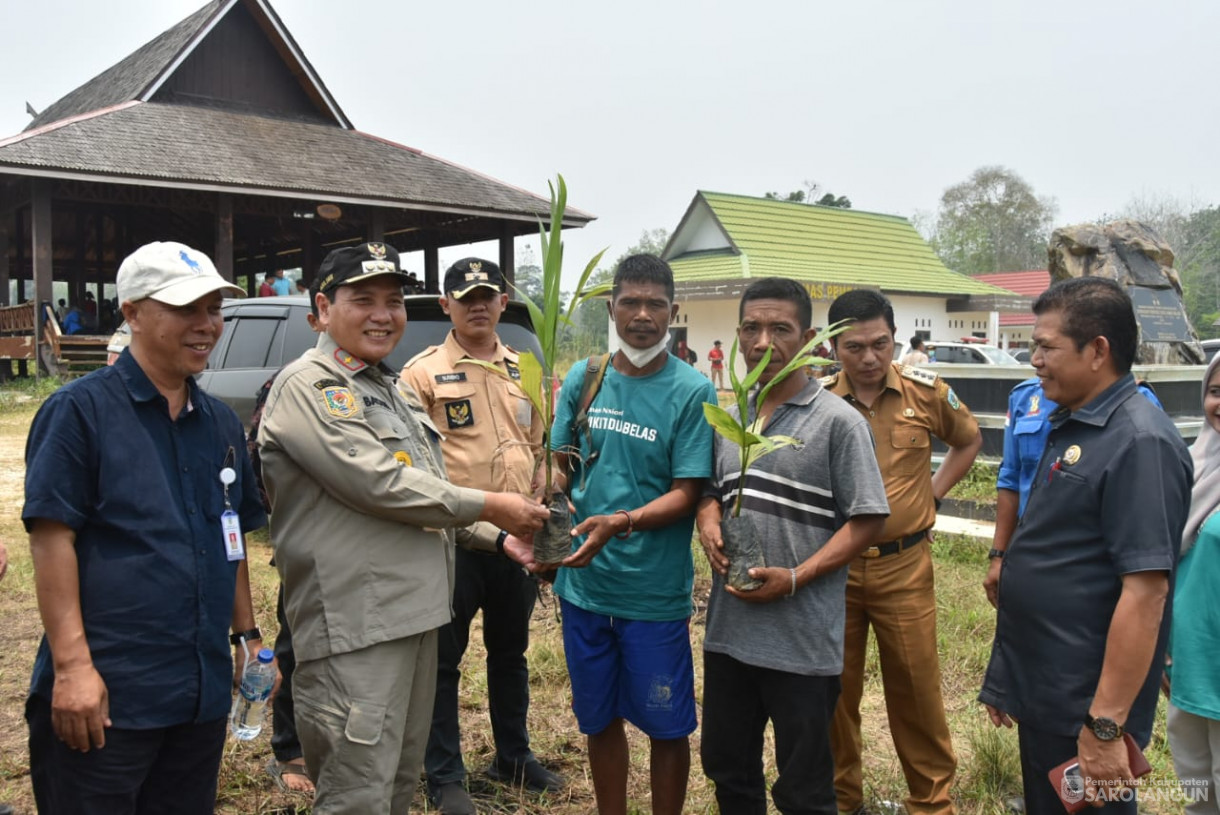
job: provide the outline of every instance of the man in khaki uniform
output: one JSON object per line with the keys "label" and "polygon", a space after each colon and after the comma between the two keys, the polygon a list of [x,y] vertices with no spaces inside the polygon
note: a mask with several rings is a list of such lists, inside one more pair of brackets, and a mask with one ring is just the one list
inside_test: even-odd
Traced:
{"label": "man in khaki uniform", "polygon": [[[842,690],[832,728],[838,809],[848,814],[863,808],[860,718],[865,653],[870,623],[877,638],[890,728],[909,788],[906,810],[913,815],[953,813],[949,792],[956,765],[941,694],[932,559],[928,541],[939,501],[967,473],[983,442],[976,421],[947,384],[934,374],[893,363],[895,325],[891,303],[876,291],[856,290],[838,297],[829,308],[829,323],[852,320],[850,327],[832,340],[843,371],[822,380],[823,387],[842,397],[869,421],[891,511],[878,543],[856,558],[849,568]],[[941,439],[950,449],[934,477],[931,472],[931,436]]]}
{"label": "man in khaki uniform", "polygon": [[484,492],[451,484],[446,477],[437,430],[413,393],[380,363],[401,339],[406,319],[397,252],[383,243],[371,243],[334,250],[319,270],[317,305],[324,332],[316,346],[278,375],[267,400],[259,435],[263,472],[275,519],[271,534],[297,659],[294,687],[296,721],[309,773],[317,787],[315,813],[407,812],[415,789],[431,715],[436,675],[436,630],[450,620],[454,529],[484,520],[516,534],[531,535],[548,513],[520,494]]}
{"label": "man in khaki uniform", "polygon": [[[446,434],[441,446],[450,480],[459,486],[528,494],[542,447],[543,422],[521,388],[517,352],[501,343],[496,329],[509,300],[498,264],[477,258],[465,258],[447,269],[440,304],[455,326],[442,345],[430,347],[406,363],[401,376],[419,396],[435,424]],[[561,789],[564,780],[541,765],[531,752],[526,720],[529,700],[528,669],[525,654],[528,645],[529,623],[537,594],[535,583],[519,565],[493,552],[457,550],[453,621],[439,631],[437,691],[425,762],[430,798],[441,815],[473,815],[475,808],[463,784],[467,773],[461,755],[458,710],[459,665],[468,643],[470,623],[478,610],[483,610],[483,638],[487,653],[487,691],[496,755],[487,772],[491,777],[542,792]],[[506,532],[482,523],[478,532],[492,543],[503,542]]]}

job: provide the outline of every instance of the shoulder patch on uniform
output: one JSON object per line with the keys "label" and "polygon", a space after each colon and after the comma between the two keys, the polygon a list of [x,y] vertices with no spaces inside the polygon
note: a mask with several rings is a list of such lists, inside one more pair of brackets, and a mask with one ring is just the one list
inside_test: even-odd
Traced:
{"label": "shoulder patch on uniform", "polygon": [[945,397],[950,407],[955,411],[960,409],[961,404],[952,387],[949,387]]}
{"label": "shoulder patch on uniform", "polygon": [[356,415],[359,411],[359,407],[350,389],[346,387],[338,387],[333,386],[324,388],[322,392],[328,413],[341,418],[346,418]]}
{"label": "shoulder patch on uniform", "polygon": [[473,425],[474,419],[471,407],[471,403],[469,399],[464,399],[446,403],[445,408],[446,417],[449,429],[456,429]]}
{"label": "shoulder patch on uniform", "polygon": [[313,383],[314,387],[319,390],[323,390],[329,387],[346,387],[345,383],[339,380],[331,378],[324,378]]}
{"label": "shoulder patch on uniform", "polygon": [[354,372],[362,370],[368,366],[365,363],[348,352],[341,348],[336,348],[333,355],[335,360],[343,367],[348,370]]}
{"label": "shoulder patch on uniform", "polygon": [[506,359],[504,360],[505,368],[509,376],[514,380],[521,380],[521,375],[520,370],[516,362]]}
{"label": "shoulder patch on uniform", "polygon": [[435,345],[429,347],[418,353],[407,361],[404,366],[404,368],[411,368],[416,362],[434,354],[441,347]]}
{"label": "shoulder patch on uniform", "polygon": [[837,385],[839,374],[836,373],[819,378],[819,382],[822,387],[829,389]]}
{"label": "shoulder patch on uniform", "polygon": [[902,378],[930,387],[934,386],[937,381],[937,374],[911,366],[907,365],[901,367],[900,374]]}
{"label": "shoulder patch on uniform", "polygon": [[437,384],[442,384],[462,382],[467,382],[467,375],[463,372],[448,372],[450,373],[436,374],[434,378]]}

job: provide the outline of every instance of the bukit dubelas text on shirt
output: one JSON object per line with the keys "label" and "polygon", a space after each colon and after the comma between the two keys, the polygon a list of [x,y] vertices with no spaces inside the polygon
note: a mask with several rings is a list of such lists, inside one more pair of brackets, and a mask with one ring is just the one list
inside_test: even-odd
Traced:
{"label": "bukit dubelas text on shirt", "polygon": [[652,442],[656,440],[657,431],[655,428],[647,427],[631,422],[625,422],[621,419],[614,417],[622,415],[622,411],[609,408],[594,407],[590,409],[589,424],[591,428],[615,432]]}

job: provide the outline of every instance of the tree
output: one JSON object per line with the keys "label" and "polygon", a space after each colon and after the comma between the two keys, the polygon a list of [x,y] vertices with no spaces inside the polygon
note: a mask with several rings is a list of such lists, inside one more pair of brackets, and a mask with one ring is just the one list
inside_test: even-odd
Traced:
{"label": "tree", "polygon": [[[569,362],[607,351],[609,341],[609,322],[605,299],[597,298],[582,303],[575,312],[571,326],[566,327],[563,343],[564,356]],[[616,258],[610,266],[597,268],[588,281],[589,287],[612,282],[614,270],[622,260],[631,255],[645,253],[660,256],[669,239],[669,231],[663,228],[642,231],[639,240]]]}
{"label": "tree", "polygon": [[521,299],[528,298],[542,309],[544,302],[544,296],[542,270],[537,264],[532,247],[526,244],[519,252],[515,271],[514,289],[510,291],[510,296],[515,299]]}
{"label": "tree", "polygon": [[816,195],[823,189],[816,181],[805,180],[803,189],[799,189],[782,196],[777,192],[772,191],[764,194],[764,198],[772,200],[779,200],[797,203],[806,203],[839,208],[852,208],[851,200],[845,196],[836,196],[832,193],[827,192],[815,200]]}
{"label": "tree", "polygon": [[1057,207],[1053,198],[1038,197],[1028,183],[1014,172],[998,165],[978,168],[968,180],[947,189],[943,195],[931,242],[941,259],[950,269],[967,274],[1046,268],[1047,246]]}

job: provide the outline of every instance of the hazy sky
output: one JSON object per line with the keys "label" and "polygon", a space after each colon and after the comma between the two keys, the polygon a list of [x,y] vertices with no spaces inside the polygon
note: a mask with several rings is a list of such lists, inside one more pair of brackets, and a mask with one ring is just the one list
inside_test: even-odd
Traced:
{"label": "hazy sky", "polygon": [[[1220,92],[1220,2],[955,1],[825,2],[821,0],[549,2],[472,0],[446,2],[277,0],[274,7],[356,128],[429,152],[542,194],[557,171],[568,180],[571,204],[598,215],[597,222],[566,237],[568,267],[580,265],[605,245],[611,260],[651,227],[674,228],[697,189],[747,194],[798,189],[807,178],[851,199],[855,208],[909,216],[935,212],[942,191],[984,164],[1008,166],[1060,207],[1056,224],[1090,220],[1121,209],[1138,197],[1172,197],[1191,207],[1220,204]],[[0,50],[0,136],[14,134],[29,122],[23,105],[43,108],[201,6],[200,0],[0,1],[5,47]],[[442,265],[468,253],[458,248],[442,251]]]}

